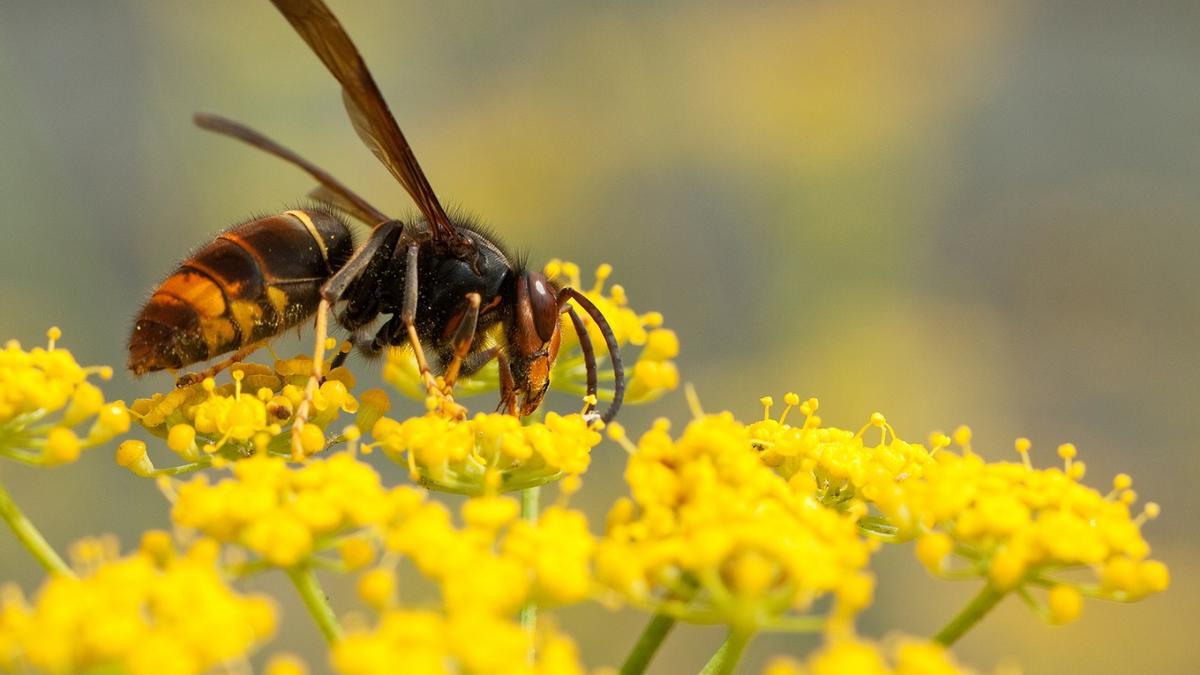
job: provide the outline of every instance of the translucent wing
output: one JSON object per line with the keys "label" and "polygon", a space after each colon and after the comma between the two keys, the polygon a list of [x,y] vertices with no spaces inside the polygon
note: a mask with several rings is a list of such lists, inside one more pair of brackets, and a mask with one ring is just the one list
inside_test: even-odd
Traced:
{"label": "translucent wing", "polygon": [[320,191],[319,195],[314,194],[315,198],[328,202],[352,215],[368,225],[374,226],[389,219],[363,198],[344,185],[327,172],[283,146],[249,127],[217,115],[198,113],[194,115],[194,122],[202,128],[237,139],[282,159],[300,168],[316,179],[321,186],[314,193]]}
{"label": "translucent wing", "polygon": [[416,203],[429,225],[434,239],[456,247],[471,246],[470,241],[458,234],[433,191],[409,145],[391,113],[359,52],[335,16],[321,0],[271,0],[342,86],[344,103],[356,132],[368,147],[402,184]]}

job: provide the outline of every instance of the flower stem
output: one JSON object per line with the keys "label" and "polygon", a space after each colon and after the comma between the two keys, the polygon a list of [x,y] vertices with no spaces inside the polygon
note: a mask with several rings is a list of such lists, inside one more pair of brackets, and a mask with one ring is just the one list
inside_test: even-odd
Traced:
{"label": "flower stem", "polygon": [[315,573],[309,565],[302,564],[287,570],[288,576],[297,589],[306,607],[323,635],[330,644],[334,643],[341,638],[342,630]]}
{"label": "flower stem", "polygon": [[632,650],[626,658],[619,671],[620,675],[640,675],[644,673],[650,662],[677,621],[674,617],[661,613],[656,613],[643,630]]}
{"label": "flower stem", "polygon": [[934,636],[933,640],[947,647],[952,645],[963,635],[979,621],[1007,595],[1007,591],[997,589],[990,583],[986,583],[977,595],[948,623]]}
{"label": "flower stem", "polygon": [[[534,646],[535,642],[536,627],[538,607],[535,601],[530,600],[519,610],[519,623],[527,633],[529,638],[529,651],[528,658],[530,665],[535,662],[536,655]],[[540,496],[540,485],[521,490],[520,501],[520,515],[522,519],[536,525],[539,516]]]}
{"label": "flower stem", "polygon": [[753,635],[753,631],[744,631],[733,628],[725,641],[701,671],[701,675],[729,675],[733,672],[745,649]]}
{"label": "flower stem", "polygon": [[41,534],[33,524],[18,507],[2,484],[0,484],[0,516],[10,527],[18,539],[33,556],[48,572],[63,575],[74,576],[73,572]]}

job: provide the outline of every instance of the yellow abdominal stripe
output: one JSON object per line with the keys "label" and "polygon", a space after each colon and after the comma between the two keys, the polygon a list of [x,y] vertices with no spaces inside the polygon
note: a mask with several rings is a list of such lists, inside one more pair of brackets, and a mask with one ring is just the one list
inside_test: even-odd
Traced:
{"label": "yellow abdominal stripe", "polygon": [[324,241],[308,214],[303,211],[297,210],[290,210],[285,213],[295,218],[303,224],[315,241],[322,255],[323,259],[327,266],[329,261],[328,252]]}

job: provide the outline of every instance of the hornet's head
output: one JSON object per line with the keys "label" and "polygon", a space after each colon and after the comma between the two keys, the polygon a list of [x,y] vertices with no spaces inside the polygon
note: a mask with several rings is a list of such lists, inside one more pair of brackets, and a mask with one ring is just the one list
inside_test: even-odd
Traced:
{"label": "hornet's head", "polygon": [[539,406],[549,385],[550,372],[559,350],[560,342],[560,308],[557,289],[541,273],[525,271],[516,276],[516,292],[512,318],[508,330],[509,355],[518,411],[522,415],[532,414]]}

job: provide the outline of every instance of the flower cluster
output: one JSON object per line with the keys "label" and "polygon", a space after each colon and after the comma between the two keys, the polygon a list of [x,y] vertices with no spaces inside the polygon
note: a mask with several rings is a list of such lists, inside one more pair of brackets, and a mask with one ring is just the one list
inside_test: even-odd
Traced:
{"label": "flower cluster", "polygon": [[467,420],[454,420],[434,411],[425,415],[400,421],[386,417],[379,419],[371,433],[379,446],[395,461],[408,466],[414,480],[428,487],[445,491],[469,494],[480,494],[513,491],[541,485],[566,476],[577,476],[586,471],[590,461],[590,452],[601,440],[600,434],[593,430],[582,415],[575,414],[563,416],[552,412],[546,414],[544,421],[523,425],[521,420],[510,415],[480,413]]}
{"label": "flower cluster", "polygon": [[[33,602],[11,587],[0,588],[0,670],[200,673],[241,661],[275,630],[274,608],[262,597],[238,595],[225,585],[216,562],[227,545],[229,570],[241,575],[283,568],[330,644],[330,664],[339,673],[583,673],[575,644],[535,611],[599,599],[623,602],[657,613],[621,669],[642,673],[673,621],[727,625],[731,633],[705,672],[730,672],[752,636],[760,630],[825,631],[827,645],[803,662],[778,660],[767,668],[769,675],[841,673],[961,673],[946,648],[1008,594],[1017,595],[1053,624],[1075,620],[1087,596],[1128,602],[1167,588],[1167,566],[1151,558],[1140,528],[1160,511],[1152,502],[1135,514],[1131,478],[1119,474],[1106,494],[1082,484],[1086,468],[1072,445],[1059,446],[1062,467],[1034,468],[1028,440],[1017,441],[1021,462],[988,462],[972,450],[970,429],[932,435],[926,445],[904,441],[879,412],[857,431],[823,426],[816,401],[788,393],[778,418],[766,396],[762,420],[742,425],[729,412],[705,416],[692,395],[694,418],[676,437],[663,419],[633,443],[616,423],[607,432],[630,453],[625,478],[630,493],[611,506],[603,536],[594,536],[583,513],[566,506],[602,437],[588,416],[550,413],[530,424],[505,414],[448,415],[431,399],[428,413],[407,419],[388,418],[389,398],[379,389],[352,395],[354,380],[345,369],[334,369],[316,391],[310,419],[300,432],[305,457],[292,457],[290,428],[308,382],[312,362],[302,357],[265,366],[240,364],[222,386],[212,379],[134,403],[132,414],[186,463],[156,471],[142,441],[127,440],[118,447],[117,461],[140,475],[157,475],[178,532],[197,542],[180,553],[165,532],[148,533],[138,553],[121,558],[108,540],[87,541],[76,550],[76,571],[64,564],[0,486],[0,516],[52,575]],[[84,447],[104,442],[129,428],[131,414],[120,403],[108,403],[88,377],[106,370],[81,368],[51,335],[50,347],[26,352],[11,342],[0,355],[0,453],[35,465],[69,461]],[[871,553],[884,542],[913,542],[917,557],[938,577],[986,580],[980,593],[933,641],[889,640],[881,645],[856,637],[852,620],[872,599]],[[643,401],[675,386],[676,340],[655,314],[639,315],[628,308],[619,286],[602,289],[610,270],[602,266],[589,296],[603,310],[622,345],[642,345],[629,392]],[[419,487],[389,487],[356,454],[376,448],[401,465],[424,487],[466,494],[459,518]],[[319,586],[316,569],[358,574],[357,594],[371,614],[348,614],[344,630]],[[441,601],[420,606],[399,602],[396,571],[409,564],[437,587]],[[559,385],[582,388],[577,341],[565,340]],[[560,502],[536,516],[537,487],[561,479]],[[271,675],[298,675],[305,666],[286,656],[267,665]],[[579,284],[577,267],[554,261],[547,273]],[[179,481],[168,476],[205,469],[225,470],[231,475]],[[330,431],[343,413],[357,416],[340,434]],[[344,440],[346,452],[313,456]],[[371,430],[371,443],[360,443],[360,430]]]}
{"label": "flower cluster", "polygon": [[[1072,444],[1058,447],[1063,466],[1036,470],[1029,458],[1030,443],[1022,438],[1016,443],[1023,462],[988,462],[970,450],[968,430],[962,428],[954,435],[964,446],[962,454],[948,451],[937,454],[936,462],[926,467],[920,480],[901,481],[901,499],[893,504],[880,504],[881,510],[902,537],[909,533],[917,537],[917,555],[933,573],[947,577],[982,576],[998,591],[1018,590],[1029,584],[1049,589],[1047,606],[1039,608],[1051,622],[1064,623],[1078,617],[1083,595],[1126,601],[1165,590],[1170,580],[1165,564],[1148,558],[1150,549],[1141,532],[1141,525],[1159,514],[1158,504],[1148,503],[1136,517],[1130,510],[1136,499],[1128,475],[1118,475],[1107,495],[1080,482],[1086,469]],[[1094,584],[1063,579],[1062,574],[1092,569]]]}
{"label": "flower cluster", "polygon": [[[969,427],[959,427],[951,437],[940,433],[931,434],[930,447],[903,441],[879,412],[858,432],[821,426],[816,398],[803,401],[790,392],[785,398],[786,407],[778,420],[770,418],[771,397],[761,399],[768,412],[762,421],[749,425],[753,444],[763,461],[804,491],[815,490],[821,503],[844,510],[858,503],[862,529],[886,541],[917,540],[916,555],[936,575],[955,578],[984,577],[1000,593],[1019,589],[1045,618],[1057,624],[1077,618],[1085,595],[1129,601],[1166,589],[1170,576],[1162,562],[1147,559],[1149,550],[1139,526],[1158,515],[1159,507],[1151,502],[1135,517],[1129,509],[1136,499],[1128,475],[1117,476],[1108,495],[1081,484],[1086,467],[1071,444],[1059,446],[1062,468],[1035,469],[1028,456],[1030,444],[1023,438],[1015,444],[1022,462],[988,462],[971,450]],[[1095,583],[1087,584],[1062,579],[1062,573],[1088,569],[1094,570]],[[1038,604],[1023,590],[1026,584],[1048,588],[1046,604]],[[788,425],[786,416],[796,406],[805,417],[800,426]],[[880,428],[880,441],[872,447],[865,441],[871,428]],[[948,449],[953,442],[964,448],[961,454]]]}
{"label": "flower cluster", "polygon": [[[393,521],[383,530],[386,550],[410,558],[420,572],[440,586],[442,601],[441,611],[402,609],[394,603],[395,579],[393,568],[379,566],[360,576],[359,592],[364,602],[380,611],[375,626],[352,631],[334,648],[333,667],[346,675],[399,672],[436,673],[455,672],[490,673],[582,673],[572,641],[550,629],[532,634],[512,618],[531,601],[543,606],[580,602],[590,596],[590,563],[594,540],[581,513],[557,506],[546,511],[536,523],[518,519],[519,507],[515,500],[503,496],[474,497],[463,504],[461,527],[455,525],[447,508],[408,488]],[[531,647],[536,648],[537,661],[528,662]]]}
{"label": "flower cluster", "polygon": [[936,643],[911,639],[899,639],[886,646],[851,638],[834,640],[802,663],[789,659],[776,659],[764,670],[763,675],[840,675],[848,672],[857,675],[967,675],[973,671],[960,667],[944,647]]}
{"label": "flower cluster", "polygon": [[[794,392],[785,395],[785,407],[778,420],[769,417],[773,399],[767,396],[760,400],[765,410],[763,419],[748,426],[753,447],[759,451],[762,461],[786,478],[814,490],[823,504],[843,508],[853,503],[895,503],[899,496],[898,481],[919,478],[925,466],[932,462],[933,453],[948,441],[938,435],[932,450],[900,439],[882,415],[876,412],[858,432],[832,427],[825,427],[817,413],[819,402],[814,397],[802,402]],[[805,417],[799,427],[787,424],[787,417],[794,407]],[[874,428],[881,430],[878,444],[869,445],[869,431]]]}
{"label": "flower cluster", "polygon": [[[652,401],[679,386],[679,373],[673,360],[679,353],[679,342],[674,332],[662,327],[664,319],[659,311],[639,314],[628,306],[628,299],[622,286],[613,283],[606,291],[605,284],[612,271],[611,265],[601,265],[595,272],[596,281],[589,290],[582,285],[579,266],[573,263],[551,260],[544,269],[545,276],[553,282],[580,290],[594,303],[609,323],[620,347],[626,367],[627,386],[625,402],[634,404]],[[560,350],[550,375],[551,388],[583,396],[587,393],[586,365],[579,339],[569,320],[564,317]],[[426,393],[415,358],[410,349],[389,350],[383,372],[385,380],[410,397],[424,400]],[[613,372],[608,362],[603,334],[588,314],[572,302],[588,331],[599,369],[598,378],[601,387],[597,394],[599,401],[611,400],[613,392],[603,386],[613,381]],[[470,377],[460,377],[454,389],[458,396],[467,396],[499,389],[499,377],[496,363],[492,362]],[[639,347],[636,360],[631,360],[632,347]]]}
{"label": "flower cluster", "polygon": [[[311,370],[311,358],[297,357],[289,360],[277,360],[272,368],[257,364],[240,364],[230,372],[231,382],[219,386],[213,378],[146,399],[137,399],[131,407],[140,424],[152,433],[166,440],[166,445],[182,459],[201,468],[218,459],[237,459],[259,452],[290,455],[292,418],[302,401]],[[345,439],[329,431],[341,413],[359,413],[358,422],[368,428],[388,409],[388,399],[382,391],[372,390],[361,394],[362,403],[350,394],[355,380],[344,367],[330,371],[314,395],[312,413],[301,434],[304,452],[313,454]],[[143,473],[150,471],[137,455],[136,449],[145,446],[127,446],[126,456],[118,458],[131,468]]]}
{"label": "flower cluster", "polygon": [[106,401],[100,389],[87,378],[94,375],[104,379],[112,378],[112,369],[105,367],[82,368],[70,352],[55,345],[62,332],[56,328],[48,330],[49,346],[25,351],[16,340],[7,342],[0,351],[0,455],[33,465],[55,465],[76,461],[83,449],[102,445],[130,428],[130,415],[121,401]]}
{"label": "flower cluster", "polygon": [[676,441],[671,438],[667,424],[661,420],[633,446],[614,424],[615,435],[631,453],[625,476],[632,496],[618,501],[609,514],[607,532],[597,551],[597,575],[629,600],[690,621],[729,624],[743,631],[775,627],[790,610],[809,611],[820,596],[833,593],[838,599],[838,616],[849,616],[870,603],[872,581],[865,569],[874,543],[860,537],[855,516],[822,506],[814,492],[806,492],[765,466],[753,448],[750,430],[727,413],[697,418]]}
{"label": "flower cluster", "polygon": [[118,559],[112,545],[97,540],[81,543],[86,566],[79,577],[58,574],[49,578],[31,603],[12,585],[0,590],[0,670],[7,672],[125,672],[134,675],[201,673],[243,657],[273,634],[276,623],[274,605],[263,596],[241,596],[228,587],[215,567],[218,547],[203,539],[184,552],[176,552],[166,532],[146,533],[140,551]]}
{"label": "flower cluster", "polygon": [[272,566],[285,567],[297,565],[315,552],[333,546],[335,537],[347,531],[387,522],[397,506],[402,489],[384,489],[376,471],[347,451],[322,459],[310,459],[300,467],[290,467],[285,459],[266,455],[256,455],[230,465],[231,477],[212,483],[204,475],[180,486],[171,515],[176,524],[198,530],[218,541],[236,544],[256,554]]}

